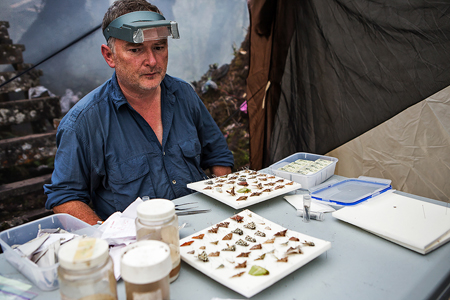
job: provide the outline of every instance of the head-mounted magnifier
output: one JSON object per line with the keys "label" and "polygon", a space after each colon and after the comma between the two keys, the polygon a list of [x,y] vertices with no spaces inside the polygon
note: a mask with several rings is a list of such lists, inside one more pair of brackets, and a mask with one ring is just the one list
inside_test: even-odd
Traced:
{"label": "head-mounted magnifier", "polygon": [[107,42],[110,36],[116,38],[133,43],[143,43],[144,41],[155,40],[171,37],[174,39],[179,39],[179,35],[177,22],[167,20],[161,15],[155,12],[149,11],[136,11],[121,16],[112,21],[107,28],[103,32]]}

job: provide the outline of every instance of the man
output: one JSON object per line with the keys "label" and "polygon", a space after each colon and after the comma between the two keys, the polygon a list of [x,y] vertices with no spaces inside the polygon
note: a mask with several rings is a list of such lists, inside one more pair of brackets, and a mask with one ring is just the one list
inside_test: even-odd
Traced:
{"label": "man", "polygon": [[[213,174],[220,176],[230,173],[233,165],[233,157],[222,134],[205,107],[189,84],[166,74],[168,59],[167,36],[178,37],[177,23],[164,20],[157,7],[143,0],[120,0],[113,3],[104,16],[102,27],[108,45],[101,45],[102,55],[109,66],[115,69],[112,78],[80,100],[67,114],[60,123],[57,134],[57,150],[51,184],[44,185],[44,190],[48,197],[45,207],[57,213],[68,213],[90,224],[95,224],[117,211],[122,211],[139,196],[172,199],[191,193],[185,184],[205,179],[204,169],[209,168]],[[88,204],[93,203],[94,211]]]}

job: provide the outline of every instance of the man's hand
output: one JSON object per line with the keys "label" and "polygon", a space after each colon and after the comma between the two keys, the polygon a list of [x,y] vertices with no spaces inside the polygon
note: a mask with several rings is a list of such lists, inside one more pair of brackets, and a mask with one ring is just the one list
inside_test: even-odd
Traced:
{"label": "man's hand", "polygon": [[70,201],[54,207],[53,208],[53,213],[66,213],[71,215],[91,225],[95,225],[98,221],[102,221],[92,209],[88,205],[81,201]]}
{"label": "man's hand", "polygon": [[219,166],[214,166],[210,168],[211,173],[218,177],[221,176],[226,175],[231,173],[231,167]]}

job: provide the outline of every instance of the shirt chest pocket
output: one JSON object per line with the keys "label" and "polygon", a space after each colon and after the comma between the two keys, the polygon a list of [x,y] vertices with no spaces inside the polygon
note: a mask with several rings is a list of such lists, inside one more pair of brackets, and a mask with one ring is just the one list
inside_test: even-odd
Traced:
{"label": "shirt chest pocket", "polygon": [[138,197],[147,195],[153,198],[155,194],[150,176],[150,167],[146,156],[142,155],[114,164],[110,164],[108,173],[109,179],[109,186],[113,194],[114,204],[117,211],[122,211]]}
{"label": "shirt chest pocket", "polygon": [[109,176],[111,182],[115,184],[126,184],[145,176],[150,172],[150,168],[147,159],[145,155],[135,157],[119,163],[110,165],[110,169]]}
{"label": "shirt chest pocket", "polygon": [[188,140],[190,141],[185,141],[180,143],[179,146],[183,155],[187,158],[192,159],[198,160],[198,162],[200,162],[201,148],[199,141],[192,140],[194,141]]}
{"label": "shirt chest pocket", "polygon": [[179,143],[179,147],[182,155],[181,156],[190,171],[193,180],[197,181],[203,179],[204,173],[201,167],[201,148],[199,140],[190,140]]}

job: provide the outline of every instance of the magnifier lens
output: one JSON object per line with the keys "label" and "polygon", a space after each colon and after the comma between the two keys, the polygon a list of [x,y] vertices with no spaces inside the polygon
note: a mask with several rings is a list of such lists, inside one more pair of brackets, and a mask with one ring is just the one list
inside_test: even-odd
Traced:
{"label": "magnifier lens", "polygon": [[153,40],[157,40],[165,38],[172,36],[170,29],[168,27],[164,26],[165,27],[158,27],[145,29],[141,30],[143,31],[143,40],[146,41]]}

